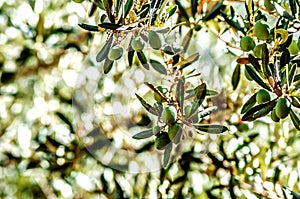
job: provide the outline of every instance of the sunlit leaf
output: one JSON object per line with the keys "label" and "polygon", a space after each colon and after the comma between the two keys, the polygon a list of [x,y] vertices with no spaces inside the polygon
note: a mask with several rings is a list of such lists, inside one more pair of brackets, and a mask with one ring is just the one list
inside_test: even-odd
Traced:
{"label": "sunlit leaf", "polygon": [[149,130],[145,130],[141,132],[136,134],[133,136],[132,137],[132,138],[137,139],[143,139],[148,138],[152,136],[153,136],[153,132],[152,129],[147,129]]}
{"label": "sunlit leaf", "polygon": [[275,29],[274,35],[275,34],[279,34],[281,37],[280,45],[281,44],[285,43],[288,39],[288,37],[289,35],[287,30],[280,28],[279,29]]}
{"label": "sunlit leaf", "polygon": [[250,110],[255,104],[256,102],[256,94],[258,93],[255,93],[255,94],[251,96],[243,106],[241,110],[241,114],[243,114]]}
{"label": "sunlit leaf", "polygon": [[113,42],[113,35],[111,35],[107,42],[104,45],[98,54],[97,53],[96,60],[97,62],[101,62],[102,61],[108,57],[108,54]]}
{"label": "sunlit leaf", "polygon": [[168,13],[168,18],[169,18],[177,11],[178,7],[179,6],[175,5],[170,7],[166,10]]}
{"label": "sunlit leaf", "polygon": [[152,59],[150,59],[150,63],[153,68],[154,69],[158,72],[162,74],[167,75],[167,71],[164,66],[164,65],[157,61]]}
{"label": "sunlit leaf", "polygon": [[208,89],[206,91],[206,95],[209,96],[214,96],[219,94],[219,92],[214,90]]}
{"label": "sunlit leaf", "polygon": [[141,97],[137,94],[136,95],[137,97],[144,108],[149,112],[155,115],[159,115],[158,114],[153,107],[149,104]]}
{"label": "sunlit leaf", "polygon": [[226,132],[229,129],[226,126],[214,124],[193,124],[193,125],[198,131],[203,132],[209,133],[212,134],[218,134]]}
{"label": "sunlit leaf", "polygon": [[240,80],[240,72],[241,74],[240,70],[241,72],[240,66],[241,65],[237,64],[234,70],[231,81],[234,91],[236,89]]}
{"label": "sunlit leaf", "polygon": [[260,78],[254,70],[254,68],[248,65],[245,65],[245,67],[247,71],[253,80],[257,82],[258,84],[264,88],[269,91],[272,91],[270,87]]}
{"label": "sunlit leaf", "polygon": [[133,0],[127,0],[124,7],[124,17],[125,19],[131,9],[133,5]]}
{"label": "sunlit leaf", "polygon": [[173,66],[175,68],[179,66],[180,66],[180,70],[181,70],[186,67],[190,65],[199,59],[200,55],[199,53],[196,53],[183,60],[179,62]]}
{"label": "sunlit leaf", "polygon": [[276,104],[276,100],[272,100],[272,101],[262,104],[260,104],[252,108],[248,111],[246,112],[242,118],[243,121],[253,121],[258,118],[262,117],[266,115],[271,111],[272,111]]}
{"label": "sunlit leaf", "polygon": [[168,101],[164,94],[163,94],[150,83],[148,82],[144,82],[144,84],[148,86],[153,92],[159,95],[163,102],[164,100],[165,102]]}

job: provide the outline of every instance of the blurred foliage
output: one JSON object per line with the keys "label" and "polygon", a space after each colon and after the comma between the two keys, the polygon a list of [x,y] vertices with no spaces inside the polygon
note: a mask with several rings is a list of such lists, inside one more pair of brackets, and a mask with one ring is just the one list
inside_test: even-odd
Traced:
{"label": "blurred foliage", "polygon": [[[57,1],[10,0],[0,3],[0,198],[235,198],[299,198],[300,186],[299,121],[299,66],[300,6],[298,0],[224,1],[193,0],[189,1],[135,1],[131,0]],[[120,49],[113,53],[109,53],[115,45]],[[153,154],[156,159],[146,159]],[[209,133],[194,134],[200,131]]]}

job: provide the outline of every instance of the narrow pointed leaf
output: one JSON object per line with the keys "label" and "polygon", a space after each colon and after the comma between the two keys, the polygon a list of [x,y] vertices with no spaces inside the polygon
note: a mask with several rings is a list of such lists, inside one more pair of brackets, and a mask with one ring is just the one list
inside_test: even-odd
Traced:
{"label": "narrow pointed leaf", "polygon": [[241,74],[240,70],[240,66],[241,65],[237,64],[234,70],[231,81],[234,91],[236,89],[240,80],[240,72]]}
{"label": "narrow pointed leaf", "polygon": [[280,60],[280,70],[286,66],[288,63],[289,65],[290,59],[290,53],[288,49],[284,49],[281,55]]}
{"label": "narrow pointed leaf", "polygon": [[221,1],[216,3],[203,18],[203,21],[207,21],[211,19],[212,19],[219,14],[221,9],[222,9],[223,5],[223,0]]}
{"label": "narrow pointed leaf", "polygon": [[168,164],[171,156],[172,148],[172,143],[171,143],[169,144],[168,144],[164,151],[163,160],[163,166],[164,168],[167,167]]}
{"label": "narrow pointed leaf", "polygon": [[263,71],[266,77],[268,77],[267,74],[267,69],[269,62],[269,51],[268,51],[266,43],[263,43],[262,48],[262,65]]}
{"label": "narrow pointed leaf", "polygon": [[104,45],[98,54],[97,53],[96,60],[98,62],[100,62],[107,58],[108,56],[109,51],[112,45],[113,39],[113,35],[111,35],[107,42]]}
{"label": "narrow pointed leaf", "polygon": [[65,123],[69,126],[71,133],[74,133],[74,129],[72,123],[63,113],[59,112],[55,112],[56,115]]}
{"label": "narrow pointed leaf", "polygon": [[288,74],[289,86],[291,86],[291,85],[294,81],[295,76],[297,71],[297,65],[295,64],[293,64],[290,69]]}
{"label": "narrow pointed leaf", "polygon": [[209,107],[202,111],[198,114],[199,118],[203,118],[209,115],[217,110],[217,106],[211,106],[213,107]]}
{"label": "narrow pointed leaf", "polygon": [[162,133],[158,135],[157,136],[155,140],[155,146],[158,150],[162,150],[166,148],[171,142],[171,140],[169,138],[168,134],[165,132]]}
{"label": "narrow pointed leaf", "polygon": [[148,130],[143,131],[134,135],[132,138],[137,139],[143,139],[148,138],[152,136],[153,136],[153,132],[152,129],[148,129]]}
{"label": "narrow pointed leaf", "polygon": [[226,132],[229,129],[226,126],[213,124],[196,124],[198,125],[194,125],[197,130],[199,131],[208,133],[213,134],[218,134]]}
{"label": "narrow pointed leaf", "polygon": [[192,115],[196,112],[203,102],[205,98],[206,94],[206,84],[204,83],[200,84],[202,85],[197,86],[194,90],[195,95],[194,102],[195,102],[192,107],[192,109],[190,115]]}
{"label": "narrow pointed leaf", "polygon": [[162,74],[167,75],[167,71],[163,65],[164,64],[162,64],[159,62],[155,60],[151,59],[150,58],[150,63],[153,68],[154,69],[158,72]]}
{"label": "narrow pointed leaf", "polygon": [[272,91],[270,87],[260,78],[254,70],[254,68],[248,65],[245,65],[245,67],[247,71],[254,81],[255,81],[261,86],[267,90],[270,91]]}
{"label": "narrow pointed leaf", "polygon": [[261,73],[262,72],[261,67],[256,58],[251,54],[250,53],[248,57],[249,59],[249,60],[252,65],[253,67],[254,65],[254,69],[255,68],[257,72]]}
{"label": "narrow pointed leaf", "polygon": [[184,88],[185,80],[183,76],[178,82],[176,88],[176,97],[178,101],[181,112],[181,114],[183,114],[184,106],[183,108],[184,100]]}
{"label": "narrow pointed leaf", "polygon": [[125,5],[124,8],[124,17],[125,19],[131,9],[133,5],[133,0],[127,0]]}
{"label": "narrow pointed leaf", "polygon": [[175,6],[174,6],[169,9],[167,9],[168,15],[167,19],[168,18],[169,18],[177,11],[178,7],[176,4]]}
{"label": "narrow pointed leaf", "polygon": [[149,112],[155,115],[159,115],[158,114],[153,107],[149,104],[141,97],[137,94],[136,95],[137,97],[144,108]]}
{"label": "narrow pointed leaf", "polygon": [[99,32],[98,26],[90,25],[82,23],[78,24],[81,28],[87,30],[88,31],[92,31]]}
{"label": "narrow pointed leaf", "polygon": [[262,104],[258,105],[252,108],[248,111],[246,112],[242,118],[242,121],[253,121],[258,118],[262,117],[266,115],[271,111],[272,111],[276,104],[276,100],[275,100]]}
{"label": "narrow pointed leaf", "polygon": [[197,12],[198,4],[198,0],[191,0],[192,15],[194,18]]}
{"label": "narrow pointed leaf", "polygon": [[291,119],[295,127],[299,132],[300,130],[300,123],[299,114],[298,117],[292,109],[289,111],[289,112]]}
{"label": "narrow pointed leaf", "polygon": [[182,43],[182,45],[181,45],[183,48],[183,52],[186,52],[192,37],[193,33],[193,29],[190,29],[184,37]]}
{"label": "narrow pointed leaf", "polygon": [[186,10],[180,2],[179,0],[175,0],[175,2],[178,7],[180,11],[180,13],[188,22],[189,18],[189,17]]}
{"label": "narrow pointed leaf", "polygon": [[107,59],[104,61],[104,74],[108,74],[112,68],[114,61]]}
{"label": "narrow pointed leaf", "polygon": [[102,0],[103,5],[108,16],[108,17],[112,23],[115,23],[114,17],[112,13],[112,7],[113,3],[112,0]]}
{"label": "narrow pointed leaf", "polygon": [[186,67],[188,66],[199,59],[200,55],[199,53],[196,53],[183,60],[179,62],[173,66],[175,68],[179,66],[180,66],[180,70],[181,70]]}
{"label": "narrow pointed leaf", "polygon": [[162,101],[167,102],[167,98],[157,89],[150,83],[148,82],[144,82],[144,84],[148,86],[150,89],[161,97]]}
{"label": "narrow pointed leaf", "polygon": [[149,65],[147,59],[145,55],[141,50],[140,52],[136,52],[138,57],[138,58],[145,69],[149,70]]}
{"label": "narrow pointed leaf", "polygon": [[102,28],[111,30],[115,30],[123,26],[120,25],[111,23],[102,23],[97,25]]}
{"label": "narrow pointed leaf", "polygon": [[214,90],[208,89],[206,91],[206,96],[214,96],[219,94],[219,92]]}
{"label": "narrow pointed leaf", "polygon": [[243,114],[250,110],[255,104],[256,102],[256,94],[258,93],[255,93],[255,94],[251,96],[243,106],[241,110],[241,114]]}

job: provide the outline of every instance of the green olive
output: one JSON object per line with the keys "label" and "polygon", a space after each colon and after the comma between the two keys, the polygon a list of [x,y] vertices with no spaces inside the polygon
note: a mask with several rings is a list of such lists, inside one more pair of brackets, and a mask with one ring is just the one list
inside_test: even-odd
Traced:
{"label": "green olive", "polygon": [[275,122],[279,122],[280,120],[280,118],[276,115],[276,111],[274,108],[271,113],[271,119]]}
{"label": "green olive", "polygon": [[140,37],[134,37],[136,38],[132,39],[131,43],[132,49],[138,52],[142,51],[144,47],[144,42],[142,38]]}
{"label": "green olive", "polygon": [[165,107],[163,111],[162,110],[162,114],[161,117],[163,122],[167,124],[171,124],[175,122],[177,118],[177,111],[175,107],[173,106],[169,106]]}
{"label": "green olive", "polygon": [[170,126],[169,125],[168,131],[168,135],[171,141],[173,141],[178,132],[178,131],[180,127],[181,126],[177,123],[174,124]]}
{"label": "green olive", "polygon": [[[167,89],[161,86],[158,86],[155,88],[161,92],[161,94],[165,95],[167,93]],[[154,98],[157,102],[161,103],[162,101],[162,99],[160,95],[156,93],[154,93]]]}
{"label": "green olive", "polygon": [[165,132],[162,133],[158,135],[157,136],[154,142],[155,147],[159,150],[161,150],[165,148],[171,141],[169,138],[168,134]]}
{"label": "green olive", "polygon": [[271,3],[271,0],[264,0],[264,5],[267,11],[271,11],[275,10],[275,6]]}
{"label": "green olive", "polygon": [[254,47],[253,52],[256,57],[261,59],[262,57],[262,50],[263,44],[258,44],[258,45]]}
{"label": "green olive", "polygon": [[261,89],[257,92],[256,96],[256,100],[258,104],[262,104],[271,100],[271,98],[269,92],[263,89]]}
{"label": "green olive", "polygon": [[280,98],[277,102],[275,107],[275,111],[277,116],[282,119],[288,116],[290,109],[291,105],[288,99],[284,98]]}
{"label": "green olive", "polygon": [[260,40],[265,40],[269,38],[269,28],[268,26],[264,21],[260,20],[256,22],[254,26],[254,35]]}
{"label": "green olive", "polygon": [[240,45],[241,49],[245,52],[247,52],[251,50],[255,47],[255,43],[251,37],[247,36],[243,37],[240,41]]}
{"label": "green olive", "polygon": [[149,33],[148,37],[149,39],[149,43],[152,48],[156,50],[158,50],[162,47],[163,41],[164,40],[162,35],[161,34],[151,30]]}
{"label": "green olive", "polygon": [[289,52],[292,54],[298,54],[299,50],[300,50],[298,46],[297,41],[293,40],[288,48]]}
{"label": "green olive", "polygon": [[117,46],[113,46],[110,50],[108,56],[109,59],[113,61],[113,60],[117,60],[121,58],[123,54],[123,48],[119,45],[115,45]]}

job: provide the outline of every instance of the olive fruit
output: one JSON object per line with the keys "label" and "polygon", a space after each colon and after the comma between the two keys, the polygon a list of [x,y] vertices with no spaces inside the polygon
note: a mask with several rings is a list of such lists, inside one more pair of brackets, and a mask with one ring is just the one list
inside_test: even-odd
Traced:
{"label": "olive fruit", "polygon": [[245,52],[247,52],[251,50],[255,47],[255,43],[252,38],[248,36],[244,36],[240,41],[240,45],[241,49]]}
{"label": "olive fruit", "polygon": [[271,0],[264,0],[264,5],[267,11],[271,11],[275,10],[275,6],[271,3]]}
{"label": "olive fruit", "polygon": [[296,41],[294,40],[293,40],[288,48],[289,52],[292,54],[297,54],[299,51],[300,50]]}
{"label": "olive fruit", "polygon": [[169,106],[165,107],[163,111],[162,110],[162,114],[161,117],[163,122],[167,124],[170,124],[176,121],[177,117],[177,111],[175,107],[173,106]]}
{"label": "olive fruit", "polygon": [[156,32],[151,30],[149,33],[148,37],[149,39],[149,43],[152,48],[156,50],[158,50],[162,47],[163,41],[163,36],[160,34]]}
{"label": "olive fruit", "polygon": [[268,26],[264,21],[260,20],[256,22],[254,26],[254,35],[260,40],[265,40],[269,38],[269,28]]}
{"label": "olive fruit", "polygon": [[119,45],[115,45],[117,46],[113,46],[110,50],[108,56],[109,59],[113,61],[113,60],[117,60],[121,58],[123,54],[123,48]]}
{"label": "olive fruit", "polygon": [[290,103],[288,99],[284,98],[280,98],[277,102],[275,108],[275,112],[278,117],[282,119],[288,116],[290,109],[291,104]]}
{"label": "olive fruit", "polygon": [[276,111],[274,108],[271,113],[271,119],[275,122],[279,122],[280,120],[280,118],[276,115]]}
{"label": "olive fruit", "polygon": [[269,92],[263,89],[261,89],[257,92],[256,96],[256,100],[258,104],[262,104],[271,100],[271,98]]}
{"label": "olive fruit", "polygon": [[132,39],[131,43],[132,49],[138,52],[142,51],[144,47],[144,42],[141,37],[136,37]]}
{"label": "olive fruit", "polygon": [[180,125],[176,123],[174,124],[170,126],[169,125],[168,131],[168,135],[171,141],[173,141],[178,132],[178,131],[180,127]]}
{"label": "olive fruit", "polygon": [[160,131],[160,127],[158,126],[154,126],[152,129],[152,131],[153,135],[157,135]]}
{"label": "olive fruit", "polygon": [[255,46],[253,50],[253,52],[256,57],[261,59],[262,57],[262,50],[263,44],[259,44]]}

